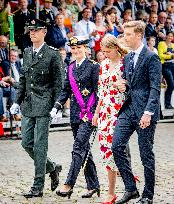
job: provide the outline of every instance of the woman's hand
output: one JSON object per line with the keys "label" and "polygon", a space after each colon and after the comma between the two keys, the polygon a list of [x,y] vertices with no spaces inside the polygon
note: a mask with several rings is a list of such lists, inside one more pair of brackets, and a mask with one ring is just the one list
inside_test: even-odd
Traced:
{"label": "woman's hand", "polygon": [[113,87],[118,89],[118,91],[122,93],[126,91],[126,85],[127,81],[123,79],[119,79],[121,80],[116,80],[118,81],[114,82]]}
{"label": "woman's hand", "polygon": [[98,114],[94,114],[92,121],[92,125],[97,127],[98,125]]}

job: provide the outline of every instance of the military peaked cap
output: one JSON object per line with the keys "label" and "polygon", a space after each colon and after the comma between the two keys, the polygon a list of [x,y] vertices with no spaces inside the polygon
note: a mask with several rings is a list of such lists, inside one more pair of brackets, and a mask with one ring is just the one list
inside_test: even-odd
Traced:
{"label": "military peaked cap", "polygon": [[84,45],[89,43],[89,39],[86,38],[86,36],[74,36],[70,38],[68,44],[69,46],[73,46],[80,45],[84,44]]}
{"label": "military peaked cap", "polygon": [[36,20],[32,20],[26,24],[26,25],[29,30],[32,29],[40,29],[47,28],[48,24],[46,22],[39,19],[34,19]]}

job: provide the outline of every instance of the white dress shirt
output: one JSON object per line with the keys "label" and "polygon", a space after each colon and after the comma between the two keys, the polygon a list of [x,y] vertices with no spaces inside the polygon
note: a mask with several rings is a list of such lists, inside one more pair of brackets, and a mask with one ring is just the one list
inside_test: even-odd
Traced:
{"label": "white dress shirt", "polygon": [[[97,40],[99,40],[100,36],[98,34],[96,37],[90,36],[91,33],[95,31],[96,31],[96,25],[91,21],[86,21],[83,19],[77,23],[75,27],[75,35],[78,36],[87,36],[85,37],[91,39],[90,47],[94,47],[95,46],[95,42],[94,39]],[[88,24],[88,32],[87,29],[87,22]]]}
{"label": "white dress shirt", "polygon": [[19,73],[16,67],[15,63],[11,63],[12,72],[14,76],[14,80],[17,82],[19,82]]}
{"label": "white dress shirt", "polygon": [[45,43],[45,42],[38,48],[34,48],[33,46],[33,54],[35,51],[37,55],[38,53],[44,45]]}

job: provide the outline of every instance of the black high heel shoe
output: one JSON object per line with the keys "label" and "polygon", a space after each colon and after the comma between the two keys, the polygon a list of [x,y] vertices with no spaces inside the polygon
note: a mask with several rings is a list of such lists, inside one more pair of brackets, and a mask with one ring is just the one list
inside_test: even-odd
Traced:
{"label": "black high heel shoe", "polygon": [[65,192],[61,192],[60,190],[56,192],[57,195],[61,197],[68,197],[68,199],[70,199],[72,192],[73,194],[73,190],[72,187],[69,191]]}
{"label": "black high heel shoe", "polygon": [[88,192],[87,193],[82,195],[82,198],[90,198],[94,195],[93,194],[97,193],[97,196],[100,197],[100,189],[93,189],[92,191]]}

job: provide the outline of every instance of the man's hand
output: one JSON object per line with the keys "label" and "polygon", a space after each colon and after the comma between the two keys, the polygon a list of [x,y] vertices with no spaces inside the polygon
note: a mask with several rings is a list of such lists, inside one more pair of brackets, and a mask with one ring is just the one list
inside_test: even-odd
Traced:
{"label": "man's hand", "polygon": [[15,103],[11,106],[10,111],[10,113],[13,115],[17,114],[18,112],[19,114],[20,106],[16,103]]}
{"label": "man's hand", "polygon": [[98,33],[97,31],[93,31],[90,35],[94,37],[96,37]]}
{"label": "man's hand", "polygon": [[75,33],[71,32],[67,34],[67,37],[70,38],[74,36],[74,34]]}
{"label": "man's hand", "polygon": [[10,85],[10,84],[2,80],[0,82],[0,86],[5,87],[11,86]]}
{"label": "man's hand", "polygon": [[148,127],[149,125],[150,127],[151,119],[151,115],[145,114],[144,113],[141,119],[139,124],[140,126],[140,128],[144,129]]}
{"label": "man's hand", "polygon": [[122,93],[126,91],[126,86],[127,80],[121,79],[119,81],[118,79],[115,83],[114,81],[113,87],[118,89],[118,91]]}

